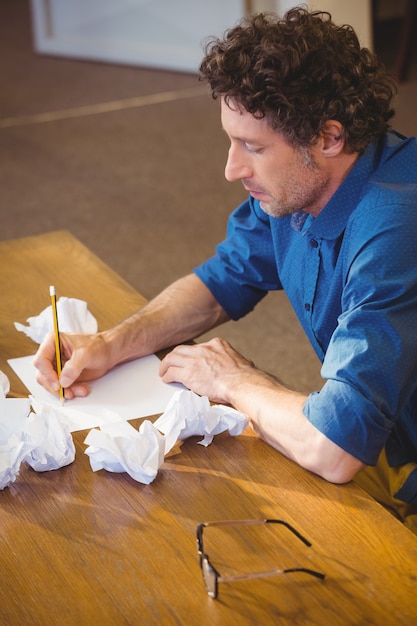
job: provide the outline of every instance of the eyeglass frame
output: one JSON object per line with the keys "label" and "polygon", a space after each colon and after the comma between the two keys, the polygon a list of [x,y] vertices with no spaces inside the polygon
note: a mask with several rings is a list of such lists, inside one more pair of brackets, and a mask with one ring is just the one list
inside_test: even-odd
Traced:
{"label": "eyeglass frame", "polygon": [[312,546],[311,542],[307,539],[289,523],[283,520],[277,519],[249,519],[245,520],[224,520],[199,523],[196,528],[197,550],[200,567],[202,571],[203,579],[209,597],[214,599],[218,597],[218,583],[233,582],[296,572],[302,572],[323,580],[326,574],[307,568],[300,567],[281,569],[276,569],[267,571],[223,577],[210,562],[208,555],[204,552],[203,543],[203,529],[207,527],[238,526],[242,525],[279,524],[284,526],[290,531],[308,547]]}

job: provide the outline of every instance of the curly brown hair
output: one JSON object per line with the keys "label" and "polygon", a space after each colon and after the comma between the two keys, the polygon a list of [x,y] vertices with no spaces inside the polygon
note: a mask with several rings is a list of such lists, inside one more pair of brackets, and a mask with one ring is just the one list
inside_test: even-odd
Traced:
{"label": "curly brown hair", "polygon": [[346,152],[363,152],[368,144],[386,132],[390,126],[389,121],[394,114],[391,104],[396,91],[396,83],[386,72],[384,67],[368,49],[362,48],[352,27],[335,25],[329,12],[311,11],[298,7],[288,11],[282,19],[271,13],[260,13],[241,20],[239,24],[225,33],[224,39],[213,38],[207,43],[205,56],[200,67],[200,79],[209,81],[213,98],[233,99],[258,118],[264,118],[294,146],[305,146],[315,144],[327,120],[338,120],[344,127],[345,147]]}

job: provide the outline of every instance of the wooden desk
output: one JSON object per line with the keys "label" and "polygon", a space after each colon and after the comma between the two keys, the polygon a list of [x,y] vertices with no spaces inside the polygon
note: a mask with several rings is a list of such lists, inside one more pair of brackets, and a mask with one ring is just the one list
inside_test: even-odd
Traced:
{"label": "wooden desk", "polygon": [[[125,625],[160,624],[195,625],[276,624],[285,625],[392,624],[417,624],[417,538],[353,484],[333,486],[294,465],[248,432],[236,438],[220,434],[206,450],[192,437],[168,455],[155,481],[146,487],[124,474],[92,473],[83,442],[87,432],[74,433],[77,455],[73,465],[53,472],[36,473],[24,465],[15,483],[0,493],[1,521],[0,557],[2,578],[0,589],[0,623],[15,625]],[[6,359],[34,352],[34,343],[13,328],[13,321],[22,321],[48,305],[48,284],[56,284],[58,294],[85,299],[102,328],[119,320],[144,303],[142,298],[68,233],[58,233],[0,243],[0,320],[1,368],[11,378],[12,395],[27,394],[6,364]],[[313,543],[312,548],[296,545],[282,528],[275,528],[273,535],[262,525],[256,538],[237,538],[226,531],[207,530],[204,535],[206,550],[222,574],[229,574],[228,566],[243,560],[242,567],[253,568],[256,553],[266,556],[260,568],[305,566],[325,572],[325,582],[300,573],[222,585],[217,601],[210,599],[205,592],[196,552],[195,527],[202,520],[280,517],[292,524]]]}

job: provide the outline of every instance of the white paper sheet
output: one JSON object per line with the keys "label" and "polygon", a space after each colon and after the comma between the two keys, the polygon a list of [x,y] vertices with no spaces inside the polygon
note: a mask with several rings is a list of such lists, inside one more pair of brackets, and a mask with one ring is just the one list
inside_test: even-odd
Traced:
{"label": "white paper sheet", "polygon": [[130,419],[146,417],[164,412],[174,393],[180,389],[184,389],[183,385],[163,383],[159,376],[159,359],[154,355],[150,355],[131,362],[119,365],[100,379],[90,382],[91,391],[88,397],[67,400],[62,408],[58,399],[50,394],[36,382],[36,372],[33,362],[33,356],[22,357],[8,360],[9,364],[36,400],[41,403],[55,407],[67,420],[71,432],[98,427],[105,423],[114,422],[117,418],[124,419]]}

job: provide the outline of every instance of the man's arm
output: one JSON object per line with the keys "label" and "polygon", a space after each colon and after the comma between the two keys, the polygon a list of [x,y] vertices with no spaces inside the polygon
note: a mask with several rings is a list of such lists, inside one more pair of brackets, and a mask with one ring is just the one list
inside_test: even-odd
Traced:
{"label": "man's arm", "polygon": [[255,431],[270,445],[303,467],[334,483],[342,483],[350,481],[358,471],[364,467],[360,461],[328,439],[307,420],[302,411],[306,399],[305,395],[288,389],[276,378],[257,369],[253,364],[238,353],[225,340],[215,339],[209,342],[192,346],[183,345],[176,348],[165,357],[161,364],[161,375],[165,382],[181,382],[200,395],[206,395],[213,401],[229,404],[248,416]]}
{"label": "man's arm", "polygon": [[[192,273],[176,281],[140,310],[113,328],[93,335],[71,334],[61,333],[63,358],[65,362],[60,379],[67,398],[86,395],[89,389],[85,382],[99,377],[119,363],[150,354],[162,349],[196,337],[206,331],[228,320],[228,316],[201,280]],[[38,370],[37,381],[54,394],[59,387],[55,366],[55,351],[53,338],[51,334],[40,347],[34,361],[35,366]]]}
{"label": "man's arm", "polygon": [[195,338],[229,319],[227,314],[214,297],[211,292],[195,274],[190,274],[173,283],[152,300],[144,307],[121,323],[113,328],[103,333],[105,340],[110,347],[112,367],[116,364],[156,352],[160,350]]}

